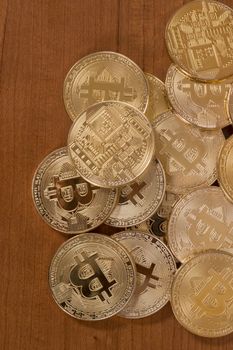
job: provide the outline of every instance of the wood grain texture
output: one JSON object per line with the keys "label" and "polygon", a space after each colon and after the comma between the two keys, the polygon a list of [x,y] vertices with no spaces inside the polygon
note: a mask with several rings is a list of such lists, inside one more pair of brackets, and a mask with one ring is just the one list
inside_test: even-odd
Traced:
{"label": "wood grain texture", "polygon": [[[36,213],[31,198],[31,183],[34,171],[43,157],[53,150],[66,144],[67,135],[71,122],[64,109],[62,97],[63,82],[68,69],[81,57],[94,51],[107,50],[118,51],[130,57],[147,72],[153,73],[163,80],[170,62],[164,43],[164,29],[169,18],[185,1],[175,0],[6,0],[0,0],[0,87],[1,133],[0,141],[1,157],[1,217],[0,254],[1,258],[0,281],[1,294],[0,343],[0,350],[71,350],[75,349],[90,350],[94,349],[129,350],[151,349],[168,350],[172,349],[185,350],[208,350],[212,349],[231,350],[233,346],[233,335],[220,339],[203,339],[190,334],[180,326],[174,318],[169,305],[153,316],[144,319],[132,321],[117,317],[97,323],[80,322],[63,313],[53,302],[47,281],[48,267],[52,257],[59,246],[66,238],[46,225]],[[224,3],[233,6],[233,0],[225,0]]]}

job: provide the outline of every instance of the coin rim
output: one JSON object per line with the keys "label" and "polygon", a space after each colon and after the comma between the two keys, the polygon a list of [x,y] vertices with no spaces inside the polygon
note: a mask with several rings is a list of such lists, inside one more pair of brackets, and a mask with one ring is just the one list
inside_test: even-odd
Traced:
{"label": "coin rim", "polygon": [[[121,104],[125,106],[126,107],[131,108],[144,119],[150,127],[151,129],[151,138],[152,138],[150,147],[148,147],[148,152],[147,161],[145,161],[146,165],[145,166],[137,176],[133,179],[125,183],[115,184],[100,184],[93,181],[88,178],[88,179],[80,173],[80,176],[85,180],[91,184],[92,184],[101,188],[111,188],[109,189],[122,187],[131,184],[141,176],[148,168],[154,156],[155,148],[155,139],[153,127],[147,117],[139,110],[133,106],[127,103],[121,101],[107,100],[109,101],[104,101],[93,104],[80,114],[80,118],[84,113],[86,113],[91,109],[98,106],[98,105],[109,104]],[[70,135],[74,127],[76,122],[78,122],[79,118],[76,118],[76,119],[69,129],[67,141],[67,147],[69,156],[73,163],[75,164],[74,160],[73,159],[70,152]],[[76,168],[79,173],[79,171],[75,165],[75,169]]]}
{"label": "coin rim", "polygon": [[[174,17],[176,17],[181,10],[185,7],[189,8],[190,3],[200,3],[203,1],[201,0],[193,0],[187,3],[186,3],[179,7],[173,15],[171,15],[166,25],[165,32],[165,41],[168,54],[170,58],[179,68],[184,74],[190,77],[195,78],[201,82],[219,82],[222,80],[229,78],[233,75],[233,71],[232,69],[232,73],[228,75],[224,75],[224,76],[220,78],[210,79],[205,79],[200,77],[197,72],[194,74],[189,72],[184,65],[179,63],[179,62],[173,55],[169,48],[168,41],[168,29]],[[213,0],[208,0],[209,3],[213,3],[217,5],[221,5],[232,12],[232,17],[233,15],[233,9],[227,5],[221,2]]]}
{"label": "coin rim", "polygon": [[[64,233],[68,235],[73,235],[87,232],[98,227],[105,222],[105,221],[115,207],[118,201],[119,195],[119,190],[116,188],[110,190],[115,191],[115,196],[111,209],[109,212],[100,223],[96,226],[91,227],[83,231],[70,231],[62,230],[60,227],[59,229],[53,225],[48,221],[44,215],[42,215],[36,203],[34,194],[35,190],[38,186],[35,186],[35,181],[40,169],[49,161],[52,156],[54,156],[54,158],[51,163],[51,160],[43,173],[40,177],[40,184],[47,168],[52,162],[60,158],[59,156],[58,158],[58,153],[63,152],[61,153],[65,152],[67,153],[62,155],[67,156],[69,157],[68,148],[69,147],[63,147],[56,149],[43,158],[44,159],[40,162],[35,171],[32,180],[32,189],[31,187],[32,193],[32,197],[35,209],[39,215],[48,226],[57,231],[60,232]],[[54,220],[54,217],[50,215],[49,211],[47,209],[44,205],[42,198],[41,191],[36,190],[36,193],[40,195],[40,204],[43,208],[50,218]],[[70,162],[72,163],[72,161],[70,158]],[[58,222],[58,219],[54,221]],[[77,174],[78,172],[76,168]],[[100,188],[100,190],[102,189],[104,188]]]}
{"label": "coin rim", "polygon": [[[116,315],[126,306],[131,299],[136,287],[136,266],[134,260],[125,247],[110,237],[106,235],[98,233],[92,232],[87,233],[85,232],[72,237],[62,243],[58,248],[54,254],[51,260],[48,272],[48,280],[49,288],[51,292],[53,299],[60,309],[67,314],[77,320],[86,321],[99,321],[107,319]],[[71,241],[76,240],[80,240],[81,235],[82,236],[86,236],[86,241],[87,245],[90,240],[90,236],[95,237],[102,237],[102,239],[106,240],[114,241],[115,244],[121,249],[122,249],[127,256],[132,268],[132,272],[134,275],[134,280],[133,284],[130,284],[128,280],[127,283],[127,288],[132,287],[131,290],[131,295],[128,299],[123,306],[114,313],[106,317],[100,318],[96,318],[92,319],[79,318],[74,315],[70,314],[68,311],[61,307],[55,297],[55,294],[53,293],[51,279],[50,277],[52,272],[52,267],[54,263],[56,257],[58,253],[62,251],[66,245],[69,245]],[[64,251],[67,253],[68,249]],[[79,243],[78,241],[77,244]],[[96,244],[98,243],[97,241]]]}
{"label": "coin rim", "polygon": [[[144,80],[145,88],[145,92],[143,93],[141,98],[142,100],[139,107],[134,107],[139,110],[143,113],[147,109],[149,98],[149,86],[147,80],[143,71],[135,62],[126,56],[120,53],[112,51],[96,51],[98,52],[91,53],[81,58],[73,64],[66,75],[63,85],[63,100],[65,108],[66,111],[72,121],[73,121],[80,116],[79,115],[83,113],[85,110],[79,112],[78,114],[74,113],[72,104],[72,110],[68,106],[67,99],[71,100],[70,93],[66,92],[67,81],[68,81],[73,74],[72,73],[73,71],[78,69],[79,72],[85,68],[80,67],[79,69],[77,68],[81,65],[82,66],[86,59],[88,59],[92,57],[104,55],[111,55],[117,57],[117,56],[123,58],[129,62],[131,67],[133,66],[140,74],[143,80]],[[77,73],[71,80],[73,85],[73,80],[77,77]],[[95,104],[107,101],[109,100],[103,100],[105,101],[96,102]],[[87,107],[87,110],[90,106],[94,105],[92,104]],[[124,101],[119,101],[122,102]]]}
{"label": "coin rim", "polygon": [[[128,234],[135,233],[140,234],[140,236],[144,236],[146,235],[158,241],[165,249],[170,255],[172,261],[174,266],[174,270],[172,274],[174,276],[171,278],[170,285],[170,295],[167,295],[167,300],[164,304],[154,311],[150,312],[145,315],[136,316],[132,316],[124,313],[124,308],[119,312],[118,316],[128,319],[139,319],[147,317],[156,313],[162,309],[171,299],[171,286],[175,275],[177,271],[177,268],[175,260],[173,255],[168,246],[160,239],[157,236],[150,233],[146,231],[138,230],[125,230],[113,234],[111,237],[120,243],[115,237],[118,237],[119,235],[123,236]],[[136,286],[134,292],[131,296],[133,297],[136,290]],[[137,268],[136,270],[136,282],[137,280]],[[132,256],[133,260],[135,259]],[[136,269],[136,264],[135,267]]]}
{"label": "coin rim", "polygon": [[230,187],[228,182],[226,179],[226,165],[229,153],[232,148],[233,150],[233,136],[232,134],[229,138],[225,139],[225,141],[219,152],[219,154],[217,162],[217,179],[221,188],[228,200],[232,203],[233,203],[233,186],[232,188]]}
{"label": "coin rim", "polygon": [[[232,265],[233,263],[233,254],[230,253],[225,251],[219,250],[209,249],[204,252],[201,252],[192,257],[191,259],[184,264],[181,265],[181,266],[176,272],[173,279],[171,289],[171,297],[170,301],[173,313],[176,319],[180,325],[193,334],[196,335],[206,338],[219,338],[223,336],[227,335],[233,332],[233,323],[232,326],[232,330],[229,332],[223,332],[223,334],[219,335],[208,333],[210,334],[205,334],[205,335],[199,332],[195,332],[195,331],[192,327],[188,326],[182,321],[181,321],[176,313],[177,308],[175,307],[174,296],[175,284],[182,270],[186,268],[187,270],[187,265],[192,263],[193,261],[194,260],[200,258],[200,256],[209,254],[226,255],[231,257],[232,259]],[[192,325],[192,318],[190,318],[190,322]],[[175,294],[178,294],[177,290]],[[179,312],[181,312],[180,309]],[[188,318],[186,315],[185,316]]]}

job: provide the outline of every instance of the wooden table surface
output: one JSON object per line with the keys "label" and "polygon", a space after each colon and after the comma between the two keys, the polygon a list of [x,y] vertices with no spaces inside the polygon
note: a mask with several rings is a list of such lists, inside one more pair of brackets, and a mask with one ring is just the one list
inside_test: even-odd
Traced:
{"label": "wooden table surface", "polygon": [[[63,82],[68,69],[80,58],[95,51],[106,50],[116,51],[128,56],[138,64],[144,71],[152,73],[164,80],[170,62],[164,42],[164,29],[169,18],[185,1],[175,0],[6,0],[0,0],[0,94],[1,128],[0,144],[1,154],[0,193],[1,207],[0,228],[1,286],[0,349],[5,350],[66,350],[75,349],[90,350],[94,349],[123,350],[155,349],[162,350],[193,350],[214,349],[229,350],[233,348],[233,335],[217,339],[205,339],[190,334],[177,323],[168,305],[152,317],[132,321],[117,317],[100,322],[80,322],[70,317],[60,310],[53,301],[48,285],[48,269],[52,256],[66,237],[48,227],[36,213],[31,199],[31,183],[34,172],[39,162],[51,151],[66,144],[67,135],[71,122],[64,109],[62,95]],[[233,0],[225,0],[224,3],[233,6]]]}

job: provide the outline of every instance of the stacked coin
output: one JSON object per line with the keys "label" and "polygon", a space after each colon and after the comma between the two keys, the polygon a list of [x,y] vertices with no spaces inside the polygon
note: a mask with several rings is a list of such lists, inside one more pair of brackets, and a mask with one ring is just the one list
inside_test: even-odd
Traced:
{"label": "stacked coin", "polygon": [[[233,305],[233,136],[225,140],[222,129],[227,131],[233,120],[233,11],[219,2],[195,0],[183,6],[169,21],[165,34],[169,54],[174,62],[168,69],[165,84],[153,75],[144,72],[130,59],[118,53],[110,52],[98,52],[82,58],[69,70],[64,83],[64,101],[66,110],[73,122],[69,132],[67,147],[56,150],[47,156],[38,167],[33,180],[33,199],[39,214],[51,227],[61,232],[74,235],[59,248],[52,261],[49,272],[49,282],[55,302],[68,314],[78,319],[89,320],[100,320],[116,315],[127,318],[139,318],[148,316],[158,311],[170,300],[174,314],[179,322],[188,330],[200,336],[216,337],[232,333]],[[112,227],[119,231],[110,237],[99,233],[97,228],[104,223],[106,232],[112,233]]]}

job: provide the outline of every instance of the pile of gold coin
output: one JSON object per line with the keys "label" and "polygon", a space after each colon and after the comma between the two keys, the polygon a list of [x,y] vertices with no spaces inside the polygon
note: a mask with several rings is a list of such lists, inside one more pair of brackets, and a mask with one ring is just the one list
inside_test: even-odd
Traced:
{"label": "pile of gold coin", "polygon": [[[82,58],[69,70],[64,83],[64,102],[66,110],[73,122],[69,131],[67,146],[52,152],[40,164],[33,178],[33,199],[39,215],[54,229],[73,236],[61,245],[52,260],[49,272],[49,281],[53,297],[60,308],[73,317],[83,320],[100,320],[116,315],[132,319],[153,315],[170,300],[173,312],[179,323],[192,333],[207,337],[217,337],[232,333],[233,326],[233,136],[228,137],[231,132],[233,117],[233,10],[219,2],[196,0],[185,4],[170,20],[166,27],[165,38],[169,54],[174,63],[168,68],[165,84],[153,75],[144,72],[130,59],[118,53],[110,52],[97,52]],[[98,234],[98,226],[105,224],[108,235]]]}

